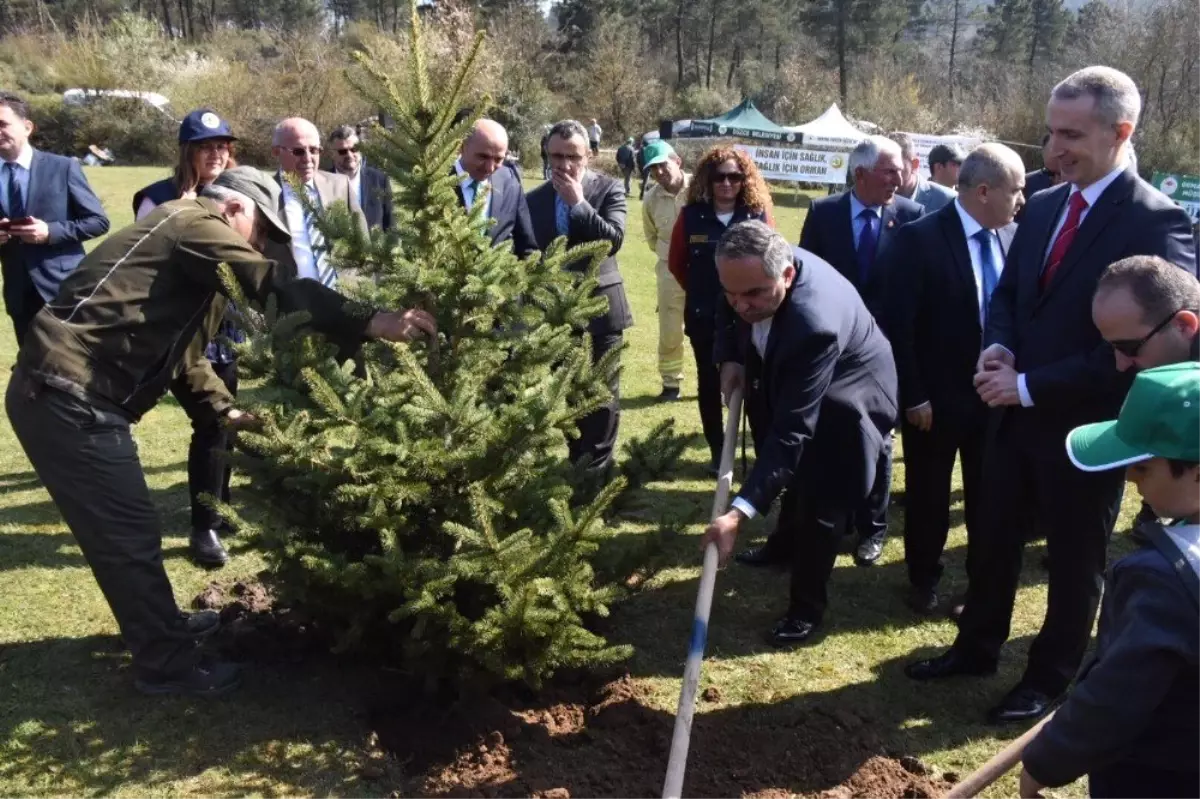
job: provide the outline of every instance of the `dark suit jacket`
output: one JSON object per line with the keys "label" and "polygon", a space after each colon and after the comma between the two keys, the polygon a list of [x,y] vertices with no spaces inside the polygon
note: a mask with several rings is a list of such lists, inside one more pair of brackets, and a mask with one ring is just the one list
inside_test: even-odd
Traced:
{"label": "dark suit jacket", "polygon": [[[1025,178],[1025,183],[1022,193],[1026,202],[1036,193],[1053,187],[1053,175],[1047,170],[1043,168],[1026,173]],[[1016,221],[1020,222],[1026,209],[1023,206],[1018,212],[1016,216]]]}
{"label": "dark suit jacket", "polygon": [[[867,285],[860,285],[854,236],[851,218],[850,190],[840,194],[814,200],[805,218],[799,245],[829,263],[857,288],[870,311],[878,317],[884,313],[888,278],[885,269],[875,268],[869,272]],[[883,209],[880,232],[874,264],[878,266],[885,264],[885,258],[899,227],[922,216],[924,207],[897,195],[894,202]]]}
{"label": "dark suit jacket", "polygon": [[361,193],[359,202],[369,228],[391,229],[393,225],[393,192],[390,180],[383,172],[367,165],[363,165],[360,186]]}
{"label": "dark suit jacket", "polygon": [[[626,218],[626,197],[622,185],[614,179],[588,170],[583,179],[584,201],[569,210],[568,246],[572,246],[599,240],[608,240],[613,245],[609,255],[599,266],[597,294],[605,295],[610,302],[607,314],[592,320],[588,331],[595,336],[619,332],[633,325],[633,318],[625,293],[616,258],[623,242]],[[556,193],[551,182],[547,182],[528,193],[527,200],[538,249],[545,250],[557,237],[555,206]],[[588,261],[582,260],[567,266],[574,271],[583,271],[587,266]]]}
{"label": "dark suit jacket", "polygon": [[[965,233],[955,202],[900,229],[887,266],[892,276],[888,318],[888,333],[895,355],[900,388],[901,408],[908,409],[932,402],[935,425],[949,421],[976,422],[987,411],[972,382],[984,335],[980,325],[979,294]],[[1018,226],[1011,224],[996,231],[1004,254],[1008,254]]]}
{"label": "dark suit jacket", "polygon": [[1038,282],[1057,222],[1065,208],[1071,188],[1067,183],[1033,196],[1016,235],[990,306],[985,345],[999,343],[1015,354],[1017,371],[1026,374],[1026,385],[1034,404],[1025,417],[1038,427],[1032,432],[1049,447],[1062,449],[1064,433],[1074,426],[1116,416],[1132,377],[1116,371],[1112,350],[1091,322],[1091,301],[1099,275],[1111,263],[1132,255],[1156,255],[1194,272],[1197,262],[1188,214],[1129,169],[1110,184],[1084,218],[1074,240],[1046,290],[1039,290]]}
{"label": "dark suit jacket", "polygon": [[807,252],[799,251],[797,276],[783,304],[774,315],[763,360],[750,341],[750,325],[733,317],[727,302],[719,304],[716,360],[746,363],[746,383],[757,393],[763,428],[755,445],[759,456],[739,495],[765,515],[775,497],[790,483],[803,457],[816,459],[817,468],[811,472],[822,483],[815,496],[846,509],[865,497],[873,485],[881,447],[897,419],[897,382],[892,350],[853,286],[829,264]]}
{"label": "dark suit jacket", "polygon": [[[513,243],[513,251],[520,259],[539,249],[530,220],[530,211],[516,167],[506,163],[496,170],[490,179],[491,191],[491,202],[489,213],[493,222],[490,229],[493,247],[511,239]],[[465,205],[461,184],[455,184],[455,191],[460,205]]]}
{"label": "dark suit jacket", "polygon": [[12,239],[0,249],[6,307],[10,315],[15,315],[32,285],[47,303],[54,298],[63,279],[74,271],[84,256],[83,242],[104,235],[109,229],[110,223],[99,200],[90,187],[80,165],[74,159],[34,150],[30,168],[28,192],[25,201],[25,214],[47,222],[49,238],[45,244],[35,245]]}

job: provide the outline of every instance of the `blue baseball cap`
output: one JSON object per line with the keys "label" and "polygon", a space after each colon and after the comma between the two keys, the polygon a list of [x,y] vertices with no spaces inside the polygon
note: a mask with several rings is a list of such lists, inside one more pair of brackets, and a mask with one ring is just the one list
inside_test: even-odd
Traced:
{"label": "blue baseball cap", "polygon": [[221,118],[210,109],[198,109],[189,113],[181,122],[178,139],[181,144],[212,139],[225,139],[236,142],[237,137],[233,135],[229,123]]}

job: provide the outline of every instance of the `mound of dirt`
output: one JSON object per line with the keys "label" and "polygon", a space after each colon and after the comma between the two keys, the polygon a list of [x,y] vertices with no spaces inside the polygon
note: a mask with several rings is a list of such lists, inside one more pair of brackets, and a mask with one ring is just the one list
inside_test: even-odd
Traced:
{"label": "mound of dirt", "polygon": [[259,582],[242,582],[213,581],[191,603],[196,609],[220,611],[221,627],[213,637],[213,645],[224,657],[237,661],[272,662],[294,662],[314,653],[327,651],[330,642],[317,623],[305,614],[292,608],[277,606],[275,598],[268,587]]}
{"label": "mound of dirt", "polygon": [[[395,756],[404,775],[401,784],[386,786],[400,795],[460,797],[639,797],[660,795],[673,727],[673,715],[647,707],[644,688],[627,675],[592,692],[583,687],[547,690],[536,700],[486,698],[447,710],[408,702],[371,715],[380,745]],[[945,792],[949,783],[912,771],[884,754],[880,740],[863,720],[841,709],[810,713],[791,720],[773,717],[769,708],[759,707],[712,710],[695,716],[685,790],[689,796],[744,796],[764,799],[802,795],[842,799],[853,797],[935,797]]]}

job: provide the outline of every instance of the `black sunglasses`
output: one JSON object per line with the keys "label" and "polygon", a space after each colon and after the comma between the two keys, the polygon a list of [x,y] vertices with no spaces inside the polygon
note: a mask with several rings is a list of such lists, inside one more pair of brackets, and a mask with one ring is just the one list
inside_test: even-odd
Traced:
{"label": "black sunglasses", "polygon": [[744,174],[740,173],[715,173],[712,180],[713,184],[718,184],[725,183],[734,184],[743,182],[745,178]]}
{"label": "black sunglasses", "polygon": [[360,148],[356,145],[348,148],[340,148],[336,149],[336,153],[341,156],[345,156],[351,153],[358,153]]}
{"label": "black sunglasses", "polygon": [[307,154],[314,155],[320,155],[322,148],[318,146],[314,146],[312,147],[299,147],[289,148],[290,153],[295,157],[300,158]]}
{"label": "black sunglasses", "polygon": [[1114,350],[1130,358],[1136,358],[1142,347],[1153,337],[1161,331],[1182,311],[1188,309],[1180,309],[1173,312],[1143,337],[1138,340],[1118,340],[1109,342]]}

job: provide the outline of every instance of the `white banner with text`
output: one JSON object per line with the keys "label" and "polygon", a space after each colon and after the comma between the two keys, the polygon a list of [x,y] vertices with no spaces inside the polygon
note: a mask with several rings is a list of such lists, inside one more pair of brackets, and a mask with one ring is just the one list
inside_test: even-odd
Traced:
{"label": "white banner with text", "polygon": [[769,180],[834,184],[844,184],[846,180],[846,153],[826,152],[797,148],[737,144],[735,146],[753,158],[764,178]]}

